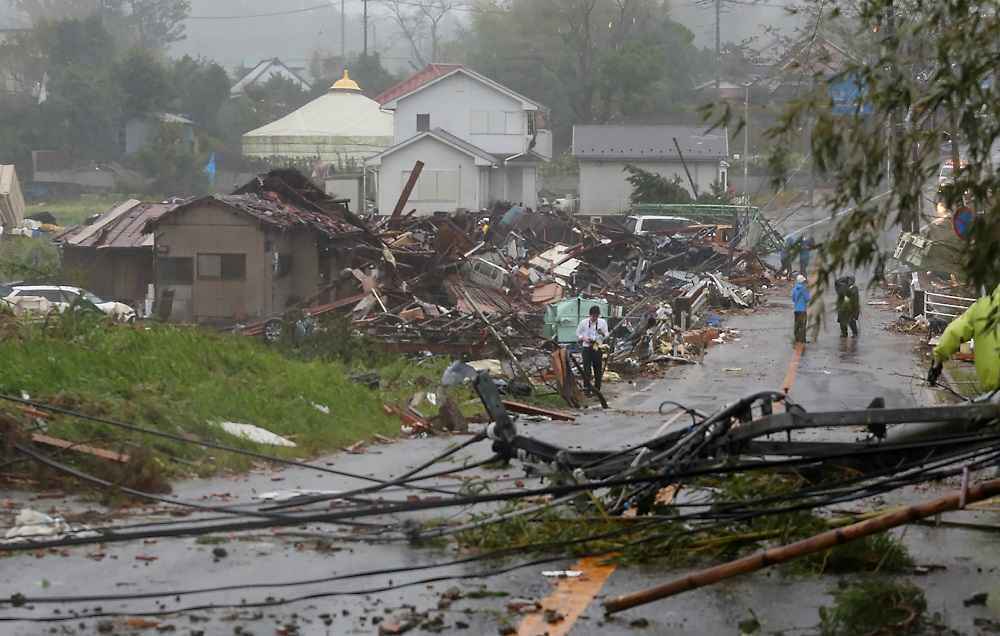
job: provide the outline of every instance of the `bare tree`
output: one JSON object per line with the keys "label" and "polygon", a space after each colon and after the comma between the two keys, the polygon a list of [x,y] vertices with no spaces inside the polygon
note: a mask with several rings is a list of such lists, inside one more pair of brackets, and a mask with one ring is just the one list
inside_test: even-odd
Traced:
{"label": "bare tree", "polygon": [[391,17],[409,44],[415,60],[421,66],[437,61],[441,36],[440,30],[446,17],[451,14],[456,5],[455,0],[381,0],[381,4],[389,10]]}

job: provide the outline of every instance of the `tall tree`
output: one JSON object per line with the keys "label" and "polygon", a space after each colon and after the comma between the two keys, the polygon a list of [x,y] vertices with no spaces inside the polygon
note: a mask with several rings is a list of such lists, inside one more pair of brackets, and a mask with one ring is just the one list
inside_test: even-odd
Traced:
{"label": "tall tree", "polygon": [[[827,0],[808,3],[813,9],[812,37],[818,37],[822,29],[839,28],[852,35],[865,53],[846,59],[833,77],[818,72],[813,75],[814,89],[788,105],[777,126],[768,131],[776,144],[775,157],[788,147],[801,127],[811,128],[811,149],[819,169],[832,180],[834,191],[826,203],[834,210],[846,209],[821,251],[819,282],[822,287],[841,269],[883,263],[888,256],[878,238],[893,227],[912,228],[929,219],[921,214],[924,192],[948,154],[960,152],[958,143],[942,158],[941,141],[960,139],[964,166],[943,194],[946,207],[969,205],[979,212],[964,253],[964,273],[971,283],[991,287],[1000,280],[1000,173],[993,167],[993,148],[1000,143],[1000,87],[995,76],[1000,65],[1000,2],[964,0]],[[846,109],[831,100],[830,85],[846,81],[858,84],[858,99]]]}
{"label": "tall tree", "polygon": [[229,98],[231,81],[225,70],[219,65],[211,61],[185,56],[176,61],[172,69],[172,83],[175,96],[175,110],[190,116],[196,123],[211,134],[217,134],[219,130],[218,114],[222,106]]}
{"label": "tall tree", "polygon": [[127,52],[123,58],[115,65],[113,76],[122,97],[122,109],[125,117],[165,111],[173,92],[168,70],[158,58],[146,49],[134,48]]}
{"label": "tall tree", "polygon": [[420,66],[439,61],[439,48],[441,43],[442,29],[446,20],[452,13],[457,3],[453,0],[380,0],[381,4],[388,9],[391,17],[410,46],[413,57]]}
{"label": "tall tree", "polygon": [[655,118],[687,106],[694,78],[699,72],[704,59],[693,45],[693,34],[669,18],[666,3],[660,0],[552,0],[544,3],[530,0],[486,0],[478,5],[470,26],[449,49],[450,56],[511,87],[550,106],[559,136],[567,139],[570,125]]}

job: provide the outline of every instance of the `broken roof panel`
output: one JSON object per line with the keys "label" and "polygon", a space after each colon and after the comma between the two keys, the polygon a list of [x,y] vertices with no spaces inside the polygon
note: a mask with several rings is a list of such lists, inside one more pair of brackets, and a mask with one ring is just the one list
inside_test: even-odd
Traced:
{"label": "broken roof panel", "polygon": [[14,165],[0,165],[0,226],[18,227],[23,221],[24,217],[25,204]]}
{"label": "broken roof panel", "polygon": [[299,228],[312,229],[330,238],[360,232],[358,228],[342,220],[323,214],[303,209],[282,201],[280,196],[273,192],[265,192],[262,196],[254,194],[228,195],[211,195],[189,201],[170,210],[150,222],[147,226],[152,229],[165,219],[174,213],[188,210],[201,206],[222,206],[231,211],[249,216],[266,225],[284,230]]}
{"label": "broken roof panel", "polygon": [[134,200],[130,200],[117,206],[100,217],[93,224],[79,226],[66,231],[58,237],[57,241],[71,247],[106,249],[151,249],[153,245],[153,236],[145,231],[146,225],[179,205],[179,202],[145,203]]}

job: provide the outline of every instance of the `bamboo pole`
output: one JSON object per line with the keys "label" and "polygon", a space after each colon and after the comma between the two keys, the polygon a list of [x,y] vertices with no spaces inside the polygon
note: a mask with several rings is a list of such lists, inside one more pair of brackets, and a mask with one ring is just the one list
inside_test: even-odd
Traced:
{"label": "bamboo pole", "polygon": [[[715,583],[730,578],[821,551],[904,524],[959,508],[963,493],[956,492],[938,499],[889,512],[874,518],[833,530],[790,544],[769,549],[741,559],[702,570],[671,582],[642,591],[613,598],[604,603],[605,613],[611,614]],[[965,503],[978,501],[1000,494],[1000,478],[971,486],[965,494]]]}

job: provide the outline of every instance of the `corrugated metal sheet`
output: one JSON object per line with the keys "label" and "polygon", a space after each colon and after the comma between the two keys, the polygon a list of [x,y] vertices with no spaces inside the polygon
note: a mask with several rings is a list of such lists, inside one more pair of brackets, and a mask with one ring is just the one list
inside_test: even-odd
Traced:
{"label": "corrugated metal sheet", "polygon": [[11,228],[20,226],[24,218],[25,203],[14,165],[0,165],[0,226]]}
{"label": "corrugated metal sheet", "polygon": [[153,235],[145,232],[146,224],[159,218],[180,205],[176,203],[145,203],[134,200],[130,200],[116,207],[101,217],[93,224],[72,229],[56,239],[68,246],[103,249],[152,249],[154,242]]}

